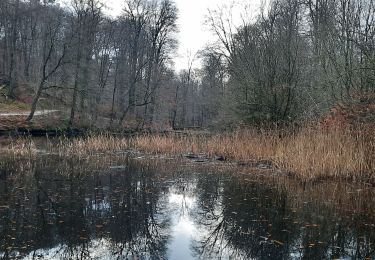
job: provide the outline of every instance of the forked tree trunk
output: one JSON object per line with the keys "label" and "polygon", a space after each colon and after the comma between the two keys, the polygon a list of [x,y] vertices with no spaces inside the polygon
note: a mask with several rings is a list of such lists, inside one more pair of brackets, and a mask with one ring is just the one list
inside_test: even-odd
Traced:
{"label": "forked tree trunk", "polygon": [[39,100],[43,90],[45,82],[45,79],[43,79],[39,85],[38,88],[36,95],[34,97],[31,107],[31,111],[29,115],[26,120],[28,122],[29,122],[33,119],[37,106]]}

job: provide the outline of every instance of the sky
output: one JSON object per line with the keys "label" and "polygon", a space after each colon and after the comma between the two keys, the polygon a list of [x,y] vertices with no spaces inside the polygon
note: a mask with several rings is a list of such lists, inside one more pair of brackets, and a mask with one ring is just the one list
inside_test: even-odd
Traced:
{"label": "sky", "polygon": [[[209,9],[215,9],[224,5],[230,5],[231,0],[174,0],[179,11],[179,17],[178,21],[179,31],[178,35],[179,47],[176,58],[174,58],[175,70],[187,69],[188,65],[189,57],[193,57],[199,50],[203,49],[206,45],[215,41],[215,37],[204,22]],[[247,4],[250,8],[246,15],[254,16],[259,10],[262,0],[236,0],[236,8],[234,8],[234,19],[238,24],[241,20],[241,14],[244,10],[240,8]],[[120,15],[123,6],[124,0],[107,0],[106,4],[108,8],[108,13],[114,16]],[[192,67],[199,67],[200,63],[199,59],[196,59]]]}

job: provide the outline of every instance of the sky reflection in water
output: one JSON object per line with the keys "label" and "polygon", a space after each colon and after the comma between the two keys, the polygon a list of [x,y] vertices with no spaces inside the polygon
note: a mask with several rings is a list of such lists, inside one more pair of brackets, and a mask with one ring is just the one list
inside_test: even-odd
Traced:
{"label": "sky reflection in water", "polygon": [[127,158],[96,163],[63,159],[51,156],[46,156],[35,160],[2,160],[0,167],[0,258],[82,259],[247,259],[251,258],[272,259],[373,258],[375,250],[374,189],[365,185],[361,186],[327,183],[304,185],[295,181],[263,176],[225,172],[221,173],[210,167],[180,167],[178,162],[162,162],[140,161]]}

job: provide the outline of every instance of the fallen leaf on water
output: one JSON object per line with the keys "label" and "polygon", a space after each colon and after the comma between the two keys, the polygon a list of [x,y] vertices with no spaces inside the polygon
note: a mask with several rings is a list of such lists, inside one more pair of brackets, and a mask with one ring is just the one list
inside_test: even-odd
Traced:
{"label": "fallen leaf on water", "polygon": [[277,240],[273,240],[273,242],[279,245],[283,246],[285,244],[282,242]]}

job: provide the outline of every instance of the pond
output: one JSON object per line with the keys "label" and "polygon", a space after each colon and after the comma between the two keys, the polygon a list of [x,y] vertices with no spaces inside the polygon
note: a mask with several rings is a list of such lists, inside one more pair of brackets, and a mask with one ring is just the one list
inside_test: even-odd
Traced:
{"label": "pond", "polygon": [[267,172],[254,172],[250,169],[230,167],[224,165],[204,165],[183,161],[126,155],[113,158],[102,156],[89,160],[67,159],[52,154],[32,158],[2,159],[0,165],[0,258],[41,259],[249,259],[373,259],[375,255],[375,190],[369,185],[360,185],[325,182],[306,184]]}

